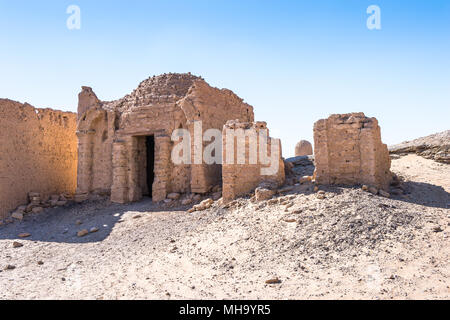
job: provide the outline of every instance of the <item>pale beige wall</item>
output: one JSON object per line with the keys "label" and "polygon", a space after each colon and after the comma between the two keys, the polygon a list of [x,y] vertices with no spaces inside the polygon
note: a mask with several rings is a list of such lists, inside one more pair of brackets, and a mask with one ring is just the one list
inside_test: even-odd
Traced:
{"label": "pale beige wall", "polygon": [[68,192],[73,193],[76,187],[77,153],[76,120],[76,114],[48,109],[37,109],[29,105],[5,99],[0,99],[0,217],[5,217],[9,212],[18,206],[27,203],[27,192],[39,192],[44,198],[56,193]]}

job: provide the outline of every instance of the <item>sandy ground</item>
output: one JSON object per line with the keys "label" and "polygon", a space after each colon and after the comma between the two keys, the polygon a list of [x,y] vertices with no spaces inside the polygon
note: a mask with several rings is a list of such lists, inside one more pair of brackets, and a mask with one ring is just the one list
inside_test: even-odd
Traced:
{"label": "sandy ground", "polygon": [[[185,206],[172,209],[160,207],[147,200],[128,205],[111,204],[106,200],[46,210],[43,214],[28,217],[23,221],[0,227],[0,299],[11,299],[283,299],[450,299],[450,293],[450,208],[450,166],[411,155],[393,161],[392,170],[405,178],[406,194],[387,199],[364,192],[358,188],[325,187],[325,199],[318,199],[311,186],[303,185],[271,202],[254,203],[242,198],[227,209],[216,203],[210,210],[188,214]],[[77,230],[99,227],[99,231],[80,238],[76,236]],[[280,283],[266,285],[266,280],[278,278]],[[23,240],[17,236],[25,231],[32,234]],[[14,249],[13,241],[19,241],[24,246]],[[7,265],[15,266],[13,270],[2,270]]]}

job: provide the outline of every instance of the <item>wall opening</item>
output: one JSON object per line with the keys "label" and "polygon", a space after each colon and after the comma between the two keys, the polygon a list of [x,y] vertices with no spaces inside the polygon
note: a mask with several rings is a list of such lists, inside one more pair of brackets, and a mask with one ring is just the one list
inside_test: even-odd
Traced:
{"label": "wall opening", "polygon": [[146,179],[148,194],[151,198],[152,196],[152,188],[154,180],[155,174],[154,174],[155,152],[155,139],[153,135],[151,136],[147,136],[146,139]]}

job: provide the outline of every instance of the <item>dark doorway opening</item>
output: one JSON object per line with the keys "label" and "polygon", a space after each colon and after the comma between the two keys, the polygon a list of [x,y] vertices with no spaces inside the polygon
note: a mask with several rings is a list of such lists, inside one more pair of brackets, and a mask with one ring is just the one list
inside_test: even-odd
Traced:
{"label": "dark doorway opening", "polygon": [[154,174],[155,152],[155,141],[154,136],[147,136],[146,139],[146,156],[147,162],[146,169],[147,185],[149,196],[152,197],[152,188],[154,180],[155,174]]}

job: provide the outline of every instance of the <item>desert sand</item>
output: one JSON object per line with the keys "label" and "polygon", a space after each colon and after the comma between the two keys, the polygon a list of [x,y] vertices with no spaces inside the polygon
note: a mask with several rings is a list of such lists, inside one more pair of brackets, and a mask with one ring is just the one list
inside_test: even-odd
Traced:
{"label": "desert sand", "polygon": [[[270,201],[252,202],[247,198],[238,199],[227,209],[217,201],[209,210],[187,214],[187,207],[166,207],[152,203],[150,199],[126,205],[111,204],[106,198],[47,210],[41,214],[27,216],[24,221],[0,226],[0,299],[291,299],[450,299],[450,209],[450,166],[411,154],[392,160],[392,171],[404,178],[405,194],[385,198],[363,191],[358,187],[321,187],[326,198],[318,199],[312,185],[298,185],[286,194],[279,194]],[[95,227],[100,230],[78,238],[77,231]],[[31,233],[26,239],[18,236],[23,233]],[[278,279],[275,284],[266,284],[270,279]]]}

